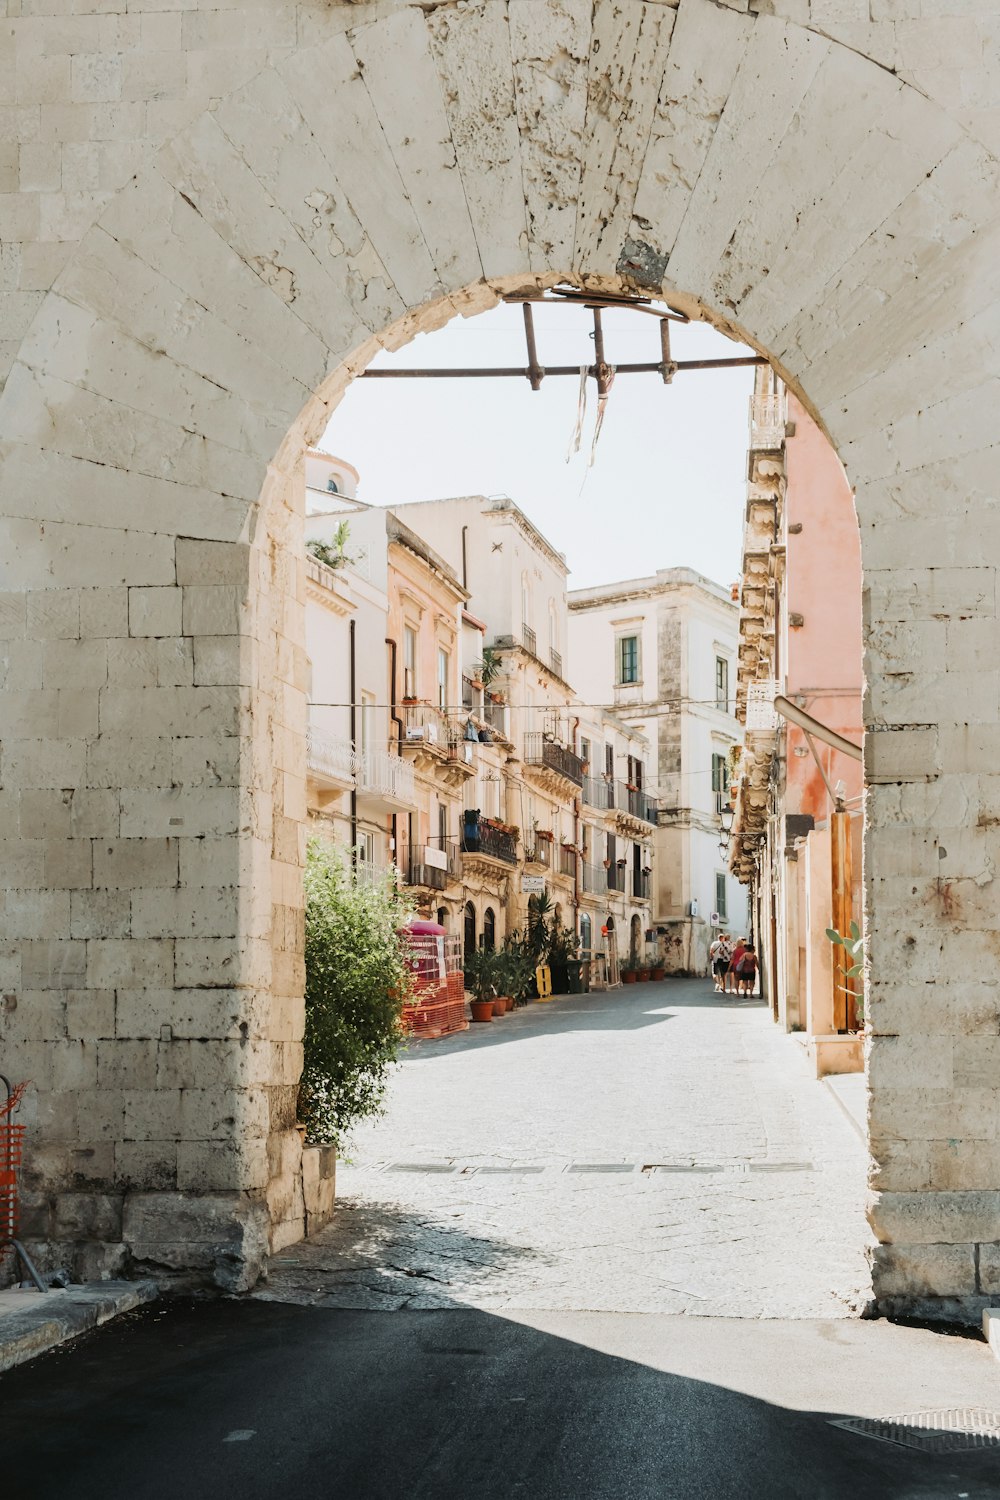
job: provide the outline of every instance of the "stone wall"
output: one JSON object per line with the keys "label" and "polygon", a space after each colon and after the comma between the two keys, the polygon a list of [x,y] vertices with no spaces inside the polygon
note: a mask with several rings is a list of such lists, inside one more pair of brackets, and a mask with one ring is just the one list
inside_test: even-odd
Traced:
{"label": "stone wall", "polygon": [[877,1291],[886,1302],[972,1309],[996,1286],[1000,1235],[1000,1146],[994,1061],[1000,1014],[988,976],[995,956],[1000,686],[994,665],[998,523],[995,435],[998,299],[996,18],[949,0],[773,0],[764,16],[749,1],[487,0],[467,7],[174,5],[118,0],[9,0],[4,33],[3,253],[0,520],[3,936],[1,1049],[8,1071],[31,1078],[33,1235],[97,1271],[133,1259],[205,1268],[234,1286],[251,1281],[268,1242],[285,1243],[304,1223],[291,1111],[300,1029],[301,626],[294,517],[283,488],[350,377],[380,347],[493,303],[498,290],[559,280],[658,287],[764,349],[832,437],[857,491],[866,580],[866,896],[872,966],[870,1070]]}

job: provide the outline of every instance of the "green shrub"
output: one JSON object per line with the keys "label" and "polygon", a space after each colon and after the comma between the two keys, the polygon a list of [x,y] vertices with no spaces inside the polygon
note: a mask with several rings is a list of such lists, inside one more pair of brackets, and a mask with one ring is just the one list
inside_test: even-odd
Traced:
{"label": "green shrub", "polygon": [[412,911],[387,877],[383,884],[358,885],[337,849],[316,839],[308,845],[305,878],[305,1003],[304,1068],[299,1091],[299,1117],[307,1126],[307,1139],[340,1144],[358,1120],[381,1113],[391,1067],[402,1041],[401,1010],[413,987],[405,942],[400,933]]}

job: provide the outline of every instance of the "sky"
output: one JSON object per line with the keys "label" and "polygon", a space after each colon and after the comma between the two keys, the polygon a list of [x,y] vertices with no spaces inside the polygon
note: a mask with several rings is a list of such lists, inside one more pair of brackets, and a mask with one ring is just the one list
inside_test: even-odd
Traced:
{"label": "sky", "polygon": [[[655,374],[622,374],[612,388],[593,466],[587,467],[596,413],[596,385],[590,380],[581,451],[566,460],[577,419],[579,379],[550,376],[536,394],[523,379],[355,380],[335,412],[321,446],[353,464],[360,472],[359,499],[381,506],[475,493],[510,496],[568,560],[571,589],[643,575],[665,567],[690,566],[725,586],[738,577],[745,491],[748,399],[752,388],[753,368],[679,373],[669,387]],[[457,318],[437,333],[419,336],[397,353],[378,355],[373,367],[520,366],[527,363],[521,307],[503,306],[470,319]],[[540,363],[578,366],[593,361],[591,313],[580,307],[541,307],[534,312]],[[657,320],[635,312],[615,310],[603,313],[606,357],[610,364],[660,359]],[[715,358],[749,353],[705,324],[671,325],[673,358]]]}

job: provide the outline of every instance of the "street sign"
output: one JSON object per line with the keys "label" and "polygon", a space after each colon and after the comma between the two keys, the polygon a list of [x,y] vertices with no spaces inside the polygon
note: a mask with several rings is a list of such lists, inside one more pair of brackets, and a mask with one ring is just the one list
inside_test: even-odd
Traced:
{"label": "street sign", "polygon": [[545,880],[544,876],[523,874],[521,877],[521,890],[523,894],[542,894],[545,890]]}

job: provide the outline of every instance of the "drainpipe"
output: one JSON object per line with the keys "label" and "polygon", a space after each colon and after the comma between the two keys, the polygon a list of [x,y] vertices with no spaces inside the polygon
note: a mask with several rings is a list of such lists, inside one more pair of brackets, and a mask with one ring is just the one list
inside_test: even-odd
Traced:
{"label": "drainpipe", "polygon": [[[580,880],[580,861],[578,856],[574,863],[574,893],[573,897],[574,909],[574,933],[579,936]],[[579,849],[580,841],[580,798],[575,798],[574,803],[574,845]]]}
{"label": "drainpipe", "polygon": [[[392,638],[386,636],[385,643],[389,649],[390,713],[390,719],[397,732],[397,749],[403,738],[403,721],[397,710],[397,659],[398,649],[396,641]],[[397,868],[401,868],[399,857],[398,834],[398,815],[394,812],[391,817],[392,859]]]}
{"label": "drainpipe", "polygon": [[[356,698],[356,622],[353,617],[349,623],[349,687],[350,709],[350,735],[352,755],[356,754],[357,713]],[[357,778],[355,772],[352,782],[350,802],[351,837],[351,857],[352,867],[356,867],[357,859],[358,815]]]}
{"label": "drainpipe", "polygon": [[467,537],[468,525],[463,525],[461,531],[462,582],[463,589],[467,589]]}

